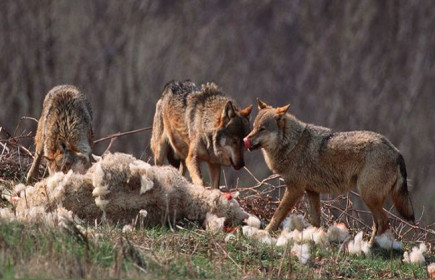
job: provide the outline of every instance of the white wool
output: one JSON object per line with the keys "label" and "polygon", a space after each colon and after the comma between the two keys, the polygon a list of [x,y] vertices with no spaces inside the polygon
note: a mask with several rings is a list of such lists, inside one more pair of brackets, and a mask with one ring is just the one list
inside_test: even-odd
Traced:
{"label": "white wool", "polygon": [[295,229],[300,230],[298,231],[303,231],[303,229],[310,226],[310,224],[309,223],[305,221],[304,217],[301,215],[296,215],[292,214],[286,218],[282,223],[283,229],[288,229],[291,231]]}
{"label": "white wool", "polygon": [[16,220],[16,217],[12,210],[8,208],[0,208],[0,218],[8,221],[12,221]]}
{"label": "white wool", "polygon": [[130,225],[126,225],[122,228],[122,232],[125,233],[129,233],[133,232],[133,227]]}
{"label": "white wool", "polygon": [[425,253],[427,251],[427,247],[424,243],[420,243],[419,248],[419,250],[423,253]]}
{"label": "white wool", "polygon": [[403,255],[403,262],[407,263],[411,263],[410,259],[409,254],[406,250]]}
{"label": "white wool", "polygon": [[252,237],[262,243],[269,244],[267,245],[271,245],[277,242],[276,241],[270,236],[269,232],[265,230],[261,230],[257,229],[258,230],[254,231]]}
{"label": "white wool", "polygon": [[411,253],[405,252],[404,251],[404,256],[403,261],[408,263],[412,263],[421,264],[425,263],[425,258],[423,254],[426,252],[427,248],[425,244],[423,243],[421,243],[418,248],[416,246],[412,248]]}
{"label": "white wool", "polygon": [[289,238],[292,240],[296,242],[299,242],[303,240],[303,232],[296,229],[291,232],[290,231]]}
{"label": "white wool", "polygon": [[16,195],[16,192],[12,190],[5,188],[5,186],[1,185],[0,184],[0,188],[1,198],[5,199],[11,203],[16,203],[19,201],[20,197]]}
{"label": "white wool", "polygon": [[31,186],[27,186],[27,188],[25,190],[26,195],[32,195],[35,191],[35,187]]}
{"label": "white wool", "polygon": [[326,244],[327,242],[327,235],[323,228],[318,228],[318,230],[313,233],[313,240],[315,244]]}
{"label": "white wool", "polygon": [[150,164],[141,160],[135,160],[134,162],[129,165],[131,171],[134,172],[138,172],[139,170],[143,170],[145,171],[152,167]]}
{"label": "white wool", "polygon": [[148,191],[152,189],[154,185],[154,182],[145,175],[142,175],[140,181],[141,179],[141,184],[140,193],[141,195]]}
{"label": "white wool", "polygon": [[58,215],[59,219],[68,219],[74,221],[78,223],[82,222],[79,218],[74,216],[73,212],[70,210],[68,210],[61,206],[58,206],[56,210],[56,214]]}
{"label": "white wool", "polygon": [[65,175],[63,172],[57,172],[52,175],[53,176],[48,177],[46,183],[47,190],[50,194],[63,180]]}
{"label": "white wool", "polygon": [[435,278],[435,263],[432,263],[428,265],[427,268],[429,278]]}
{"label": "white wool", "polygon": [[16,185],[13,190],[14,193],[17,194],[21,194],[23,190],[24,191],[26,188],[26,187],[23,183],[19,183],[21,184]]}
{"label": "white wool", "polygon": [[208,212],[209,213],[206,213],[205,225],[207,230],[209,230],[213,233],[217,233],[223,230],[225,219],[224,217],[220,218],[215,215]]}
{"label": "white wool", "polygon": [[326,242],[326,232],[321,228],[314,227],[310,225],[310,226],[303,230],[302,234],[301,235],[301,239],[307,241],[314,241],[315,244],[325,244]]}
{"label": "white wool", "polygon": [[327,234],[327,238],[329,242],[335,242],[339,243],[344,241],[349,235],[349,232],[347,228],[344,223],[337,223],[332,226],[328,228]]}
{"label": "white wool", "polygon": [[285,246],[289,243],[290,239],[288,238],[287,237],[287,236],[281,234],[278,238],[276,244],[276,246]]}
{"label": "white wool", "polygon": [[107,186],[103,186],[99,185],[100,186],[95,187],[93,191],[92,190],[92,194],[95,198],[97,196],[102,196],[106,195],[111,192],[109,191]]}
{"label": "white wool", "polygon": [[300,231],[296,229],[290,232],[288,231],[290,230],[287,229],[283,230],[277,240],[277,246],[284,246],[290,242],[291,241],[295,242],[299,242],[303,240],[303,232]]}
{"label": "white wool", "polygon": [[363,240],[363,232],[361,231],[355,236],[354,240],[349,241],[348,248],[349,254],[353,254],[358,255],[364,254],[365,256],[369,256],[371,251],[371,247],[369,243],[369,242]]}
{"label": "white wool", "polygon": [[235,240],[236,238],[236,236],[234,234],[230,233],[225,237],[225,242],[229,242],[231,240]]}
{"label": "white wool", "polygon": [[99,196],[95,198],[95,202],[98,207],[103,211],[104,211],[106,207],[109,202],[109,200],[105,200],[101,199],[101,197]]}
{"label": "white wool", "polygon": [[423,256],[423,252],[418,249],[415,247],[414,247],[409,255],[410,261],[412,263],[421,264],[425,263],[425,257]]}
{"label": "white wool", "polygon": [[141,209],[139,212],[139,215],[143,218],[145,218],[148,214],[148,213],[145,209]]}
{"label": "white wool", "polygon": [[258,232],[258,229],[250,226],[243,226],[242,229],[243,236],[244,235],[248,237],[252,237],[257,230]]}
{"label": "white wool", "polygon": [[393,233],[389,230],[388,230],[379,236],[375,236],[375,241],[381,248],[386,249],[391,249],[400,250],[404,247],[403,246],[402,242],[398,241],[395,240],[394,237]]}
{"label": "white wool", "polygon": [[39,221],[43,220],[45,213],[46,215],[45,210],[43,206],[34,206],[36,207],[31,207],[25,214],[25,221],[35,223]]}
{"label": "white wool", "polygon": [[145,162],[139,160],[135,160],[134,162],[129,165],[130,171],[134,174],[140,174],[141,186],[140,190],[140,194],[143,194],[150,190],[154,187],[154,183],[148,172],[151,167],[151,165]]}
{"label": "white wool", "polygon": [[291,250],[291,253],[297,257],[299,259],[300,263],[305,264],[308,262],[310,256],[309,253],[309,245],[305,243],[306,244],[294,244]]}
{"label": "white wool", "polygon": [[254,215],[250,215],[248,219],[246,221],[247,225],[252,227],[259,228],[260,228],[261,224],[261,221],[255,216]]}
{"label": "white wool", "polygon": [[104,176],[104,172],[101,166],[101,162],[97,162],[93,171],[92,178],[92,183],[95,188],[98,187],[102,186],[102,184]]}
{"label": "white wool", "polygon": [[[74,171],[70,170],[69,170],[67,174],[63,174],[62,172],[58,172],[54,174],[54,177],[50,184],[51,186],[47,189],[50,199],[56,201],[61,200],[64,195],[65,191],[65,186],[71,177]],[[47,187],[49,185],[48,181],[47,183]]]}

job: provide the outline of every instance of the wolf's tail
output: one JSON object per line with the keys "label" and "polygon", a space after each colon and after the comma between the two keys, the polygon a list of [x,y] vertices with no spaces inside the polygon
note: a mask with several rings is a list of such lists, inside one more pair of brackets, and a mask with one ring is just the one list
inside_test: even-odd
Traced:
{"label": "wolf's tail", "polygon": [[394,205],[398,211],[406,220],[414,222],[415,220],[414,212],[413,207],[410,196],[408,191],[407,180],[407,175],[405,162],[402,155],[399,154],[398,161],[397,181],[395,186],[393,187],[392,196]]}

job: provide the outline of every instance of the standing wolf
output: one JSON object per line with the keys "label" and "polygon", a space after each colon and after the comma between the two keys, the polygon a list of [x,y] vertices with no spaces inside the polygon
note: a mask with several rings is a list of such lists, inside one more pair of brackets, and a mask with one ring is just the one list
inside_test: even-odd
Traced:
{"label": "standing wolf", "polygon": [[65,172],[71,169],[75,172],[85,172],[91,165],[92,148],[93,144],[92,115],[91,107],[85,96],[76,87],[69,85],[61,85],[55,87],[49,91],[44,100],[42,113],[38,123],[35,139],[35,157],[31,167],[27,175],[27,182],[31,182],[37,175],[40,162],[43,156],[48,162],[49,175],[59,171]]}
{"label": "standing wolf", "polygon": [[266,229],[270,231],[276,230],[289,211],[306,191],[309,200],[311,221],[314,226],[320,227],[320,193],[342,193],[357,187],[363,200],[372,212],[373,220],[373,230],[370,242],[374,243],[374,236],[383,234],[389,227],[388,219],[382,207],[387,196],[391,193],[394,205],[402,216],[408,220],[414,221],[414,213],[407,187],[407,177],[404,159],[398,150],[382,135],[367,131],[333,132],[329,129],[304,123],[287,112],[290,105],[274,108],[258,100],[259,111],[254,122],[253,130],[244,140],[245,146],[250,150],[262,148],[266,163],[273,172],[280,175],[285,181],[286,189],[280,204]]}
{"label": "standing wolf", "polygon": [[162,96],[156,105],[156,110],[153,123],[153,130],[151,140],[151,148],[153,152],[156,165],[162,165],[166,157],[171,164],[176,166],[181,164],[180,170],[184,173],[184,164],[188,170],[194,184],[204,185],[200,170],[200,162],[204,161],[208,163],[212,188],[218,188],[221,164],[227,166],[231,165],[238,170],[244,166],[244,156],[243,137],[249,133],[249,116],[253,105],[241,110],[233,100],[223,95],[214,83],[208,83],[199,88],[191,81],[178,82],[172,80],[164,88]]}

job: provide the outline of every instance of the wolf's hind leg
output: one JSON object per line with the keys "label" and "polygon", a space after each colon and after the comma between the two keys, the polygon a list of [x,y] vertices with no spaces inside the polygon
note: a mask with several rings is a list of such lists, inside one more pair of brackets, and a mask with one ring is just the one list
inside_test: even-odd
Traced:
{"label": "wolf's hind leg", "polygon": [[372,234],[369,242],[373,245],[375,236],[383,234],[389,227],[389,223],[388,218],[383,209],[383,203],[385,198],[376,197],[376,195],[364,194],[362,192],[361,196],[366,204],[370,210],[372,214],[373,222],[373,227]]}
{"label": "wolf's hind leg", "polygon": [[163,165],[165,162],[166,157],[167,159],[168,152],[170,147],[168,146],[170,145],[167,139],[162,139],[159,143],[155,145],[153,150],[154,156],[154,161],[155,165]]}
{"label": "wolf's hind leg", "polygon": [[290,210],[295,204],[302,196],[305,190],[296,188],[290,188],[288,185],[285,190],[285,192],[281,201],[270,222],[266,228],[265,230],[269,231],[273,231],[277,230],[281,223],[287,215]]}
{"label": "wolf's hind leg", "polygon": [[309,201],[309,205],[310,209],[309,208],[310,214],[311,224],[316,227],[320,227],[321,221],[321,215],[320,195],[318,192],[308,191],[307,189],[306,193]]}

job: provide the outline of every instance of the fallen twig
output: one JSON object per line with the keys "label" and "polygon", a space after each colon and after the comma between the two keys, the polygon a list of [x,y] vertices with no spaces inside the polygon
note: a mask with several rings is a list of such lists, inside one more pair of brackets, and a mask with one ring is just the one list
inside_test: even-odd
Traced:
{"label": "fallen twig", "polygon": [[120,132],[112,134],[94,141],[94,144],[100,143],[100,142],[114,138],[119,138],[117,137],[133,134],[144,131],[151,130],[152,130],[152,126],[148,126],[150,127],[146,127],[134,130],[124,132]]}

